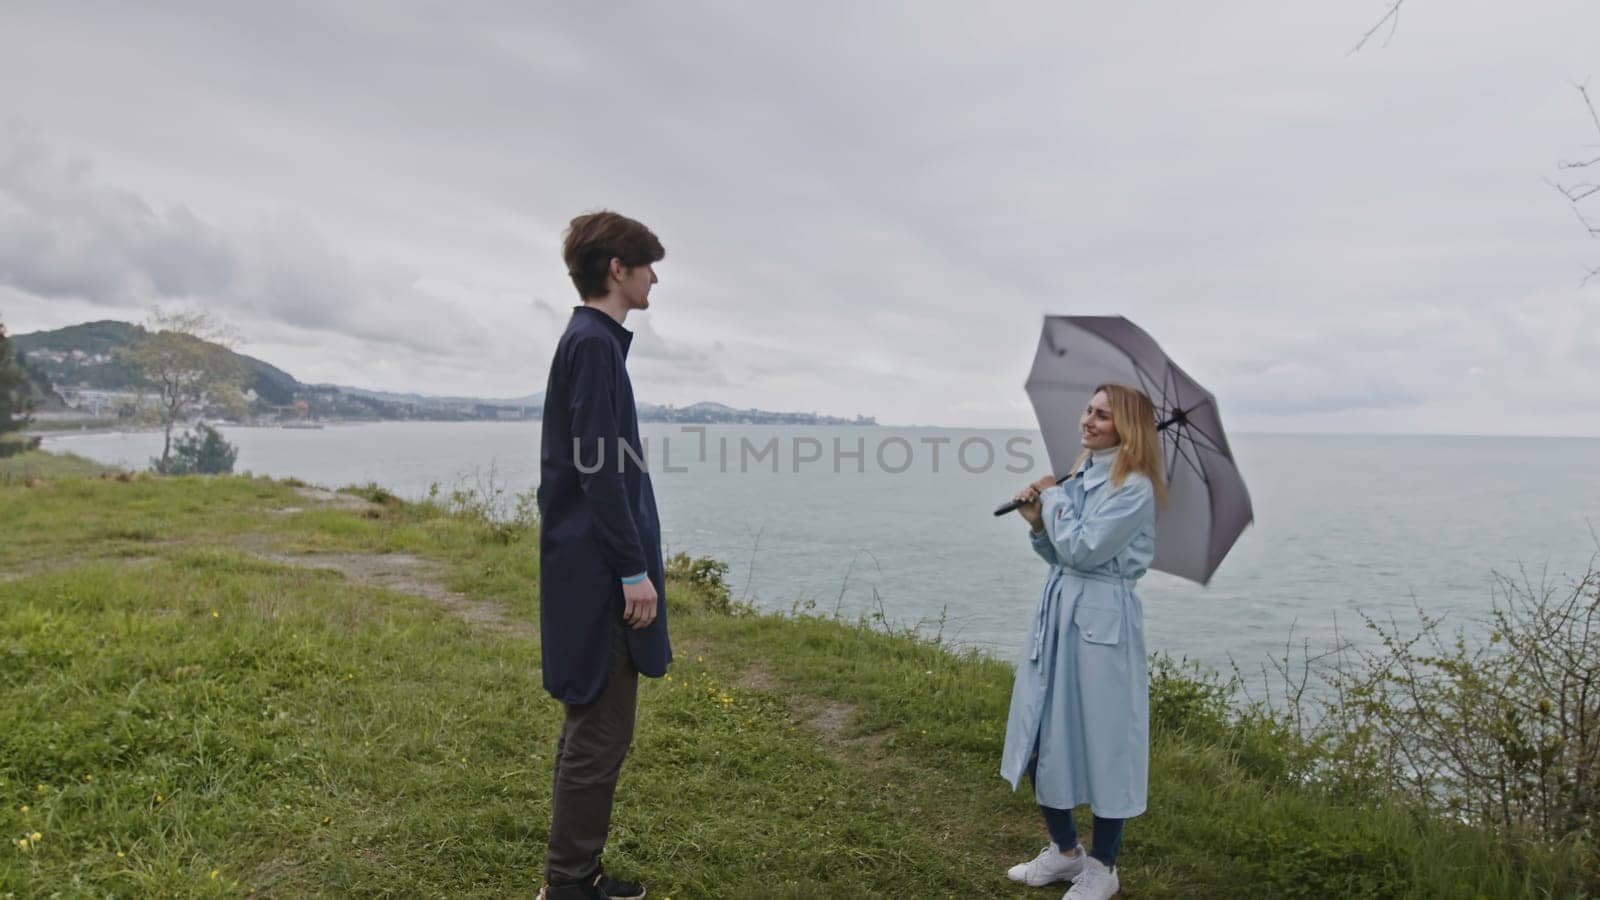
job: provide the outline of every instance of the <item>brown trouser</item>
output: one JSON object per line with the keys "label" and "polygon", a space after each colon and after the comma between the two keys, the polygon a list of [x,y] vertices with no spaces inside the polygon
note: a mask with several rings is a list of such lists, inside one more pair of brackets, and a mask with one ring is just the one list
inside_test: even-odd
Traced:
{"label": "brown trouser", "polygon": [[629,656],[622,622],[616,622],[609,649],[611,664],[606,685],[593,703],[565,706],[565,720],[557,745],[553,778],[552,811],[545,878],[551,885],[570,884],[594,878],[607,837],[618,776],[633,737],[639,676]]}

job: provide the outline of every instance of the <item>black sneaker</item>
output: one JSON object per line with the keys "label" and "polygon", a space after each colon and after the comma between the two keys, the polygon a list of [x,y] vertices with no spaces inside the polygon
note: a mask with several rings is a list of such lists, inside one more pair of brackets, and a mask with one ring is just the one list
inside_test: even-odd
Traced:
{"label": "black sneaker", "polygon": [[594,883],[600,894],[609,900],[642,900],[646,895],[646,891],[640,883],[618,880],[601,872]]}
{"label": "black sneaker", "polygon": [[638,883],[622,881],[599,872],[589,881],[570,884],[547,884],[542,887],[538,896],[539,900],[642,900],[646,893],[644,888]]}
{"label": "black sneaker", "polygon": [[595,883],[586,882],[563,884],[545,884],[541,889],[538,896],[538,900],[609,900],[597,887],[597,878]]}

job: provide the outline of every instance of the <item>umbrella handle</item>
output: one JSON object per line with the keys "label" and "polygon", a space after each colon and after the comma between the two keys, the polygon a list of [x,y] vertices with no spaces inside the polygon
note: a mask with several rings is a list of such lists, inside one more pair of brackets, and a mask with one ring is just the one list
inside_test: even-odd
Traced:
{"label": "umbrella handle", "polygon": [[[1005,515],[1016,510],[1021,504],[1013,500],[995,509],[993,515],[997,517]],[[1062,476],[1057,479],[1056,484],[1060,485],[1074,478],[1081,477],[1085,471],[1081,469],[1080,470],[1066,476]]]}

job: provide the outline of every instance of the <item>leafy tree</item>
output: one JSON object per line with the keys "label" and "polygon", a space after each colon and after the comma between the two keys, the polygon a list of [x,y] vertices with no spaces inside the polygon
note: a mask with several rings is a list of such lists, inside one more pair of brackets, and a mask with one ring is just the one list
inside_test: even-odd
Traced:
{"label": "leafy tree", "polygon": [[20,441],[4,438],[8,433],[20,431],[31,423],[32,402],[29,398],[28,379],[19,362],[13,358],[13,351],[4,326],[0,322],[0,456],[7,456],[37,446],[37,439]]}
{"label": "leafy tree", "polygon": [[147,334],[124,352],[124,357],[157,389],[155,415],[164,428],[164,446],[155,468],[167,472],[171,460],[174,427],[193,414],[201,414],[213,407],[220,407],[230,412],[242,413],[246,405],[242,386],[247,373],[230,349],[235,340],[229,331],[204,312],[164,313],[157,309],[147,324]]}
{"label": "leafy tree", "polygon": [[192,432],[186,432],[177,438],[168,457],[152,460],[152,467],[161,474],[174,475],[205,474],[228,474],[232,472],[237,455],[237,448],[232,445],[214,428],[202,423]]}

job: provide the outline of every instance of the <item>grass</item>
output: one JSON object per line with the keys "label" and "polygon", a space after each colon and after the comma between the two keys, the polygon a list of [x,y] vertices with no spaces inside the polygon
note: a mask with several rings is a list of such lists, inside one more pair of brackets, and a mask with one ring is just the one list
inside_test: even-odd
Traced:
{"label": "grass", "polygon": [[17,481],[25,481],[31,478],[54,479],[73,477],[93,477],[115,469],[74,454],[63,454],[34,450],[7,456],[0,456],[0,484]]}
{"label": "grass", "polygon": [[[535,532],[509,532],[478,517],[358,491],[383,502],[314,503],[290,484],[256,478],[102,480],[71,460],[38,458],[26,478],[0,468],[0,873],[0,895],[229,896],[357,895],[531,897],[537,889],[549,814],[549,772],[561,709],[540,688]],[[643,681],[636,744],[624,770],[606,863],[620,874],[646,879],[654,897],[1047,896],[1006,882],[1004,865],[1029,857],[1045,839],[1028,791],[1013,794],[997,775],[1010,682],[1010,666],[852,622],[720,612],[715,583],[679,579],[668,588],[676,658],[670,679]],[[1578,874],[1571,854],[1501,846],[1475,829],[1414,815],[1404,807],[1309,787],[1286,775],[1271,735],[1240,731],[1178,678],[1157,680],[1149,814],[1129,823],[1121,872],[1125,897],[1575,897]],[[295,562],[360,559],[373,553],[416,557],[415,587]],[[429,579],[461,601],[498,612],[487,624],[421,589]]]}

